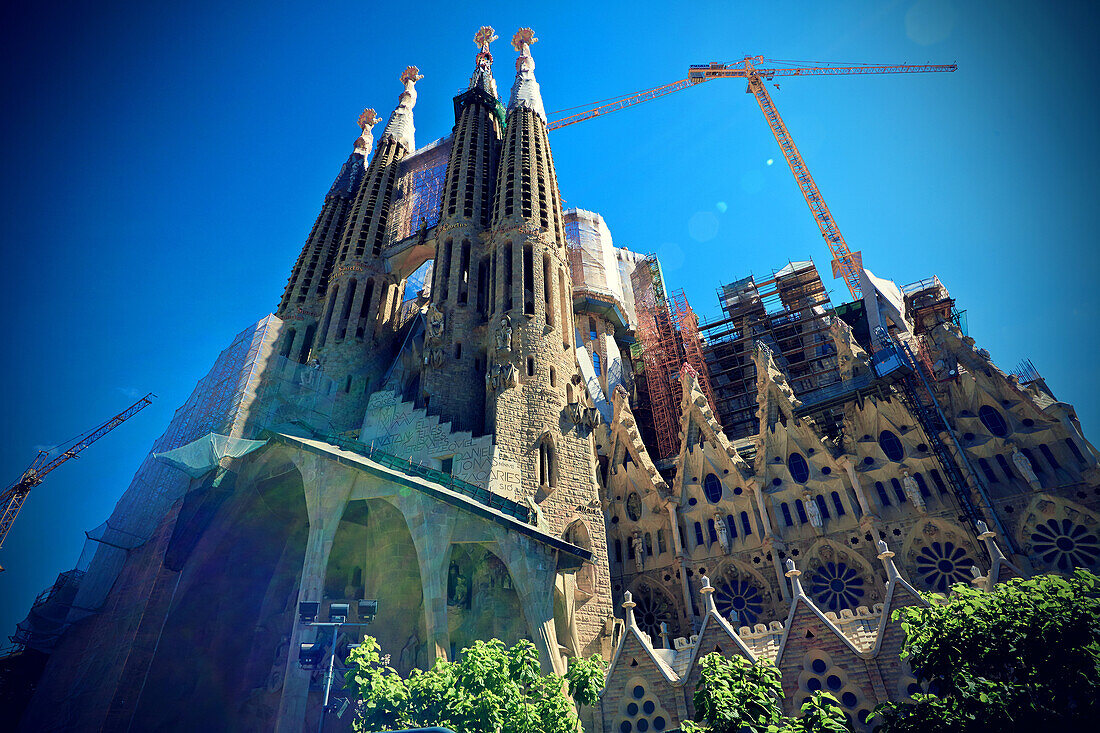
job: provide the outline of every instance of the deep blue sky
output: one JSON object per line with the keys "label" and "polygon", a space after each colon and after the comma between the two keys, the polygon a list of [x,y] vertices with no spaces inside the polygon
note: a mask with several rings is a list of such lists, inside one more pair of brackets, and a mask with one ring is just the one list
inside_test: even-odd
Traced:
{"label": "deep blue sky", "polygon": [[[1029,356],[1060,398],[1076,405],[1085,430],[1100,436],[1100,402],[1095,389],[1100,266],[1097,250],[1097,18],[1087,3],[900,1],[895,2],[683,3],[479,3],[471,10],[448,3],[36,3],[30,16],[0,18],[0,52],[4,57],[0,300],[6,322],[0,469],[5,483],[16,478],[39,446],[57,443],[108,417],[148,390],[161,399],[36,487],[0,554],[0,634],[9,635],[37,592],[77,561],[84,534],[107,516],[152,442],[234,334],[273,310],[323,197],[358,133],[355,120],[366,105],[386,117],[396,102],[401,69],[416,63],[424,75],[415,114],[420,145],[448,133],[453,121],[452,95],[467,82],[475,50],[470,38],[481,23],[498,29],[496,78],[505,95],[514,74],[510,37],[519,25],[531,25],[542,40],[532,48],[548,111],[681,79],[689,64],[760,54],[771,58],[886,63],[959,63],[957,73],[790,79],[771,92],[848,241],[875,273],[905,284],[937,273],[968,313],[971,333],[1004,370]],[[718,81],[551,134],[560,185],[568,204],[602,212],[618,245],[661,255],[670,287],[683,287],[700,314],[714,315],[719,283],[810,257],[827,269],[828,253],[760,112],[740,81]],[[847,295],[841,282],[829,280],[837,303]]]}

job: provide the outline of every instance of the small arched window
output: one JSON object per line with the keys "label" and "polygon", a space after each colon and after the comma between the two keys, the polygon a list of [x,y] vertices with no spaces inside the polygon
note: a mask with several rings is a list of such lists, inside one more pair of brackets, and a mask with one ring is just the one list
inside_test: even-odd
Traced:
{"label": "small arched window", "polygon": [[284,340],[280,355],[284,357],[289,357],[295,339],[296,333],[294,328],[288,330]]}
{"label": "small arched window", "polygon": [[539,463],[538,467],[540,485],[552,488],[556,487],[557,479],[557,472],[555,462],[554,448],[552,443],[548,437],[544,437],[539,444]]}
{"label": "small arched window", "polygon": [[814,499],[819,509],[821,514],[824,519],[830,519],[830,513],[824,495],[819,494],[814,497]]}
{"label": "small arched window", "polygon": [[785,525],[789,527],[793,525],[793,520],[788,503],[785,502],[781,504],[781,510],[783,517]]}
{"label": "small arched window", "polygon": [[906,502],[906,497],[903,489],[897,478],[891,478],[890,480],[892,488],[893,488],[898,499],[899,505]]}
{"label": "small arched window", "polygon": [[705,496],[710,503],[714,504],[721,500],[722,494],[722,485],[716,474],[710,473],[705,476],[703,487]]}
{"label": "small arched window", "polygon": [[940,494],[947,494],[947,488],[942,479],[937,469],[930,469],[930,475]]}
{"label": "small arched window", "polygon": [[597,377],[601,375],[601,365],[600,354],[593,352],[592,357],[593,367],[594,373]]}
{"label": "small arched window", "polygon": [[796,512],[798,516],[800,524],[806,524],[808,520],[802,500],[799,499],[795,501]]}
{"label": "small arched window", "polygon": [[727,514],[725,519],[731,538],[736,539],[738,536],[737,527],[735,518],[733,514]]}
{"label": "small arched window", "polygon": [[880,432],[879,443],[884,453],[889,460],[897,462],[902,460],[904,456],[904,449],[900,440],[894,433],[888,430]]}
{"label": "small arched window", "polygon": [[713,543],[717,541],[717,533],[714,519],[707,519],[708,526],[708,530],[709,542]]}
{"label": "small arched window", "polygon": [[839,517],[844,516],[846,512],[840,496],[837,491],[833,491],[831,494],[832,501],[836,512],[836,516]]}
{"label": "small arched window", "polygon": [[881,506],[886,507],[891,506],[891,502],[885,490],[885,488],[882,482],[875,482],[875,487]]}
{"label": "small arched window", "polygon": [[931,496],[931,493],[927,486],[925,479],[921,473],[917,473],[912,475],[917,483],[922,496],[927,498]]}
{"label": "small arched window", "polygon": [[809,467],[804,457],[798,453],[791,453],[788,458],[787,465],[792,478],[796,483],[805,483],[809,477]]}
{"label": "small arched window", "polygon": [[696,542],[696,546],[704,545],[705,544],[702,526],[700,522],[694,522],[694,529]]}
{"label": "small arched window", "polygon": [[622,545],[621,540],[615,538],[614,543],[614,548],[615,558],[616,562],[621,563],[623,562],[622,553]]}
{"label": "small arched window", "polygon": [[999,480],[990,463],[984,458],[979,458],[979,465],[987,480],[991,483],[998,483]]}
{"label": "small arched window", "polygon": [[589,341],[596,341],[598,335],[596,322],[593,317],[589,317]]}
{"label": "small arched window", "polygon": [[746,537],[752,535],[752,530],[750,521],[748,513],[743,510],[740,514],[743,532]]}
{"label": "small arched window", "polygon": [[1086,466],[1087,462],[1076,443],[1072,438],[1066,438],[1064,442],[1079,464]]}
{"label": "small arched window", "polygon": [[1056,469],[1060,468],[1060,464],[1049,447],[1045,444],[1039,445],[1039,450],[1050,465],[1052,469]]}
{"label": "small arched window", "polygon": [[985,427],[995,436],[1003,437],[1009,433],[1007,424],[1000,412],[995,408],[989,405],[982,405],[979,409],[978,416]]}

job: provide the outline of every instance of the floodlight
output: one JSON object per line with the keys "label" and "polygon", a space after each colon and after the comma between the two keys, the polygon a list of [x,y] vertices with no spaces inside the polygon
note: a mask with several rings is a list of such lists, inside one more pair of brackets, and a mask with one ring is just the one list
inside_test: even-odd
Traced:
{"label": "floodlight", "polygon": [[305,624],[313,623],[317,617],[319,607],[319,603],[315,602],[300,602],[298,607],[300,623]]}
{"label": "floodlight", "polygon": [[357,604],[358,620],[363,623],[371,623],[376,615],[379,601],[375,600],[360,599]]}
{"label": "floodlight", "polygon": [[322,663],[324,655],[324,648],[322,644],[318,642],[300,643],[299,661],[300,665],[305,668],[315,668]]}
{"label": "floodlight", "polygon": [[350,604],[346,603],[332,603],[329,607],[329,621],[333,623],[346,623],[350,614]]}

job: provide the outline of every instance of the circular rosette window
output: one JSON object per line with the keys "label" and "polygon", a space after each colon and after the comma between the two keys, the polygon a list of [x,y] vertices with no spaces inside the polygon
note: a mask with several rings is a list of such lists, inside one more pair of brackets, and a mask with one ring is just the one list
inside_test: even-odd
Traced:
{"label": "circular rosette window", "polygon": [[649,635],[655,645],[659,646],[660,638],[660,626],[662,622],[667,623],[671,634],[675,633],[678,628],[675,609],[665,594],[646,585],[642,584],[637,587],[633,594],[633,600],[636,604],[635,617],[638,626]]}
{"label": "circular rosette window", "polygon": [[1100,553],[1100,541],[1083,526],[1067,518],[1060,521],[1051,519],[1036,526],[1031,535],[1034,551],[1041,559],[1043,563],[1056,567],[1063,571],[1068,571],[1076,567],[1090,568],[1094,566]]}
{"label": "circular rosette window", "polygon": [[953,584],[969,582],[970,577],[970,568],[976,564],[965,550],[951,542],[934,542],[930,545],[923,547],[915,560],[917,572],[928,588],[945,593]]}
{"label": "circular rosette window", "polygon": [[747,581],[734,578],[723,582],[717,587],[714,598],[717,609],[722,616],[730,620],[737,626],[750,626],[756,623],[763,609],[763,600],[761,592],[754,586]]}
{"label": "circular rosette window", "polygon": [[820,606],[832,611],[858,606],[865,593],[865,581],[856,570],[843,563],[838,563],[830,561],[814,572],[810,581],[810,591],[813,598]]}

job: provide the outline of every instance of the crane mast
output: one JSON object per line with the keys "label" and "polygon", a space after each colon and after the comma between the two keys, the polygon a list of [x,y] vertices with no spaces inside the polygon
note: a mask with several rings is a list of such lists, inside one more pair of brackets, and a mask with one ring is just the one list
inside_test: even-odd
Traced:
{"label": "crane mast", "polygon": [[719,78],[743,78],[747,80],[747,93],[753,94],[793,174],[801,192],[830,251],[833,276],[844,280],[853,298],[861,298],[860,275],[862,268],[861,252],[850,250],[794,141],[780,115],[764,83],[780,76],[809,76],[859,74],[948,72],[957,70],[956,64],[940,65],[928,64],[922,65],[822,64],[811,66],[780,66],[761,68],[759,64],[770,63],[776,64],[793,63],[766,59],[762,56],[747,56],[739,62],[730,65],[716,62],[690,66],[688,77],[643,91],[605,101],[599,105],[550,122],[547,127],[552,130],[586,120],[667,95],[685,88]]}
{"label": "crane mast", "polygon": [[31,489],[42,483],[44,477],[66,461],[77,458],[82,451],[150,404],[155,396],[150,393],[140,399],[124,411],[82,435],[69,447],[51,459],[49,451],[40,451],[35,459],[16,482],[7,488],[0,496],[0,548]]}

